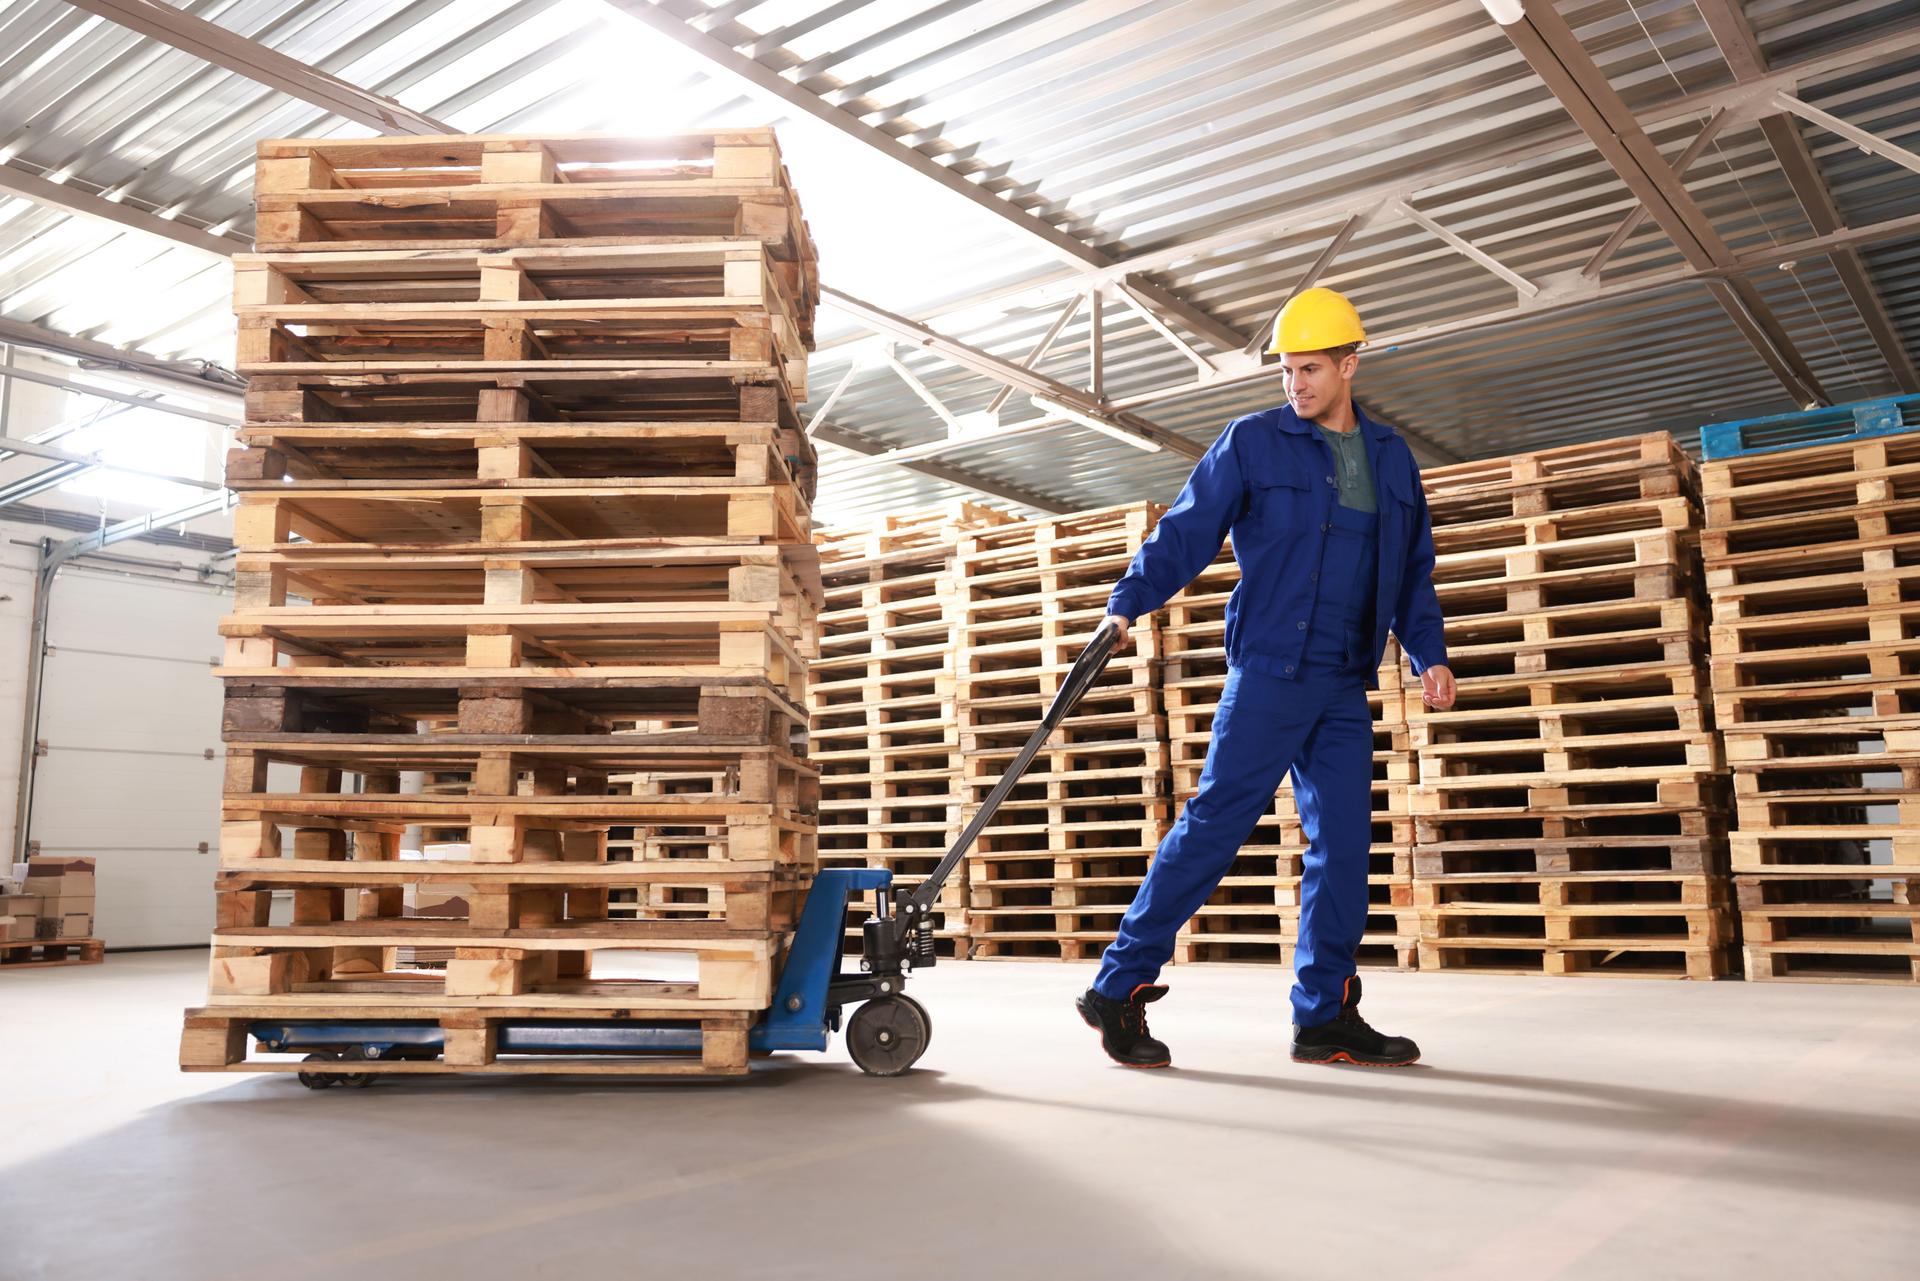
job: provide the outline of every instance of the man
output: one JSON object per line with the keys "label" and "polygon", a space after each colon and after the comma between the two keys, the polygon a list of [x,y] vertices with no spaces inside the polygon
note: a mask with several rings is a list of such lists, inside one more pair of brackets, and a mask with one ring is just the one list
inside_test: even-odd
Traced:
{"label": "man", "polygon": [[1372,722],[1365,690],[1374,685],[1389,629],[1401,640],[1429,706],[1445,710],[1455,699],[1432,574],[1434,555],[1428,511],[1414,458],[1401,436],[1356,408],[1351,392],[1365,333],[1352,303],[1331,289],[1313,288],[1298,294],[1281,310],[1269,354],[1281,355],[1288,404],[1234,420],[1207,453],[1111,595],[1107,611],[1125,646],[1131,621],[1160,608],[1213,560],[1229,530],[1242,577],[1227,606],[1225,642],[1229,666],[1199,787],[1161,844],[1092,986],[1076,1003],[1083,1019],[1101,1032],[1103,1049],[1123,1066],[1168,1067],[1170,1052],[1148,1030],[1144,1007],[1169,990],[1154,981],[1173,951],[1176,933],[1212,893],[1291,769],[1298,811],[1308,839],[1295,963],[1292,1057],[1301,1062],[1401,1066],[1418,1060],[1412,1040],[1379,1034],[1361,1018],[1354,956],[1366,923],[1371,822]]}

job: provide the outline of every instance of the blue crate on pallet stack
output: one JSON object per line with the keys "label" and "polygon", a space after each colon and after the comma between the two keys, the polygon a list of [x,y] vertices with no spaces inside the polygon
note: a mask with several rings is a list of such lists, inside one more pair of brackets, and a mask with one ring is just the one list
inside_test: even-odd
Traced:
{"label": "blue crate on pallet stack", "polygon": [[1834,444],[1920,429],[1920,396],[1900,396],[1745,420],[1704,425],[1700,430],[1701,458],[1714,460],[1817,445]]}

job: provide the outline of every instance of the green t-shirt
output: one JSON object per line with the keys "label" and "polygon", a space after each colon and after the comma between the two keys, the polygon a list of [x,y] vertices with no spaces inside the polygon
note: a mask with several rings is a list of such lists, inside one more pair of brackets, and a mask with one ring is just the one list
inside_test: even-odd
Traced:
{"label": "green t-shirt", "polygon": [[1334,456],[1340,506],[1364,512],[1377,512],[1374,483],[1362,433],[1358,425],[1351,431],[1343,432],[1333,431],[1315,422],[1315,429],[1331,448]]}

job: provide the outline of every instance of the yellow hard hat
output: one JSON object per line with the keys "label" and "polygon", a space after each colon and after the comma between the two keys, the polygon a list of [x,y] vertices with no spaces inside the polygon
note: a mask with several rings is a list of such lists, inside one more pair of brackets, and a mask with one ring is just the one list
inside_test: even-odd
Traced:
{"label": "yellow hard hat", "polygon": [[1358,312],[1345,296],[1331,289],[1314,287],[1302,291],[1288,301],[1278,316],[1272,341],[1267,354],[1272,355],[1327,350],[1364,342],[1366,337]]}

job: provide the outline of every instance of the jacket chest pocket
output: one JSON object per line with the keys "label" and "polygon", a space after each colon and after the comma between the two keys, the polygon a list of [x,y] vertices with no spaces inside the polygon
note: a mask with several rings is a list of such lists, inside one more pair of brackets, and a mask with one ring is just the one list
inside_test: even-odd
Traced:
{"label": "jacket chest pocket", "polygon": [[1414,506],[1414,488],[1418,483],[1414,478],[1410,469],[1404,466],[1390,465],[1382,469],[1384,474],[1376,488],[1400,508],[1403,514]]}
{"label": "jacket chest pocket", "polygon": [[1254,526],[1261,531],[1276,536],[1308,529],[1318,518],[1315,506],[1316,496],[1304,480],[1288,477],[1272,479],[1256,479],[1250,483],[1249,513]]}

